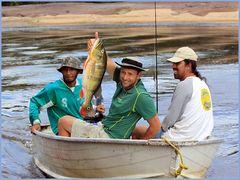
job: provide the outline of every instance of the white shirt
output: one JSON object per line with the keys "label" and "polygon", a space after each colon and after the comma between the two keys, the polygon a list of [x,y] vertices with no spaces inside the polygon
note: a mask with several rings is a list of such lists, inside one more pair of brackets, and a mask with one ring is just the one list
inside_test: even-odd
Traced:
{"label": "white shirt", "polygon": [[176,140],[202,140],[211,135],[213,128],[213,116],[212,103],[210,91],[206,83],[197,77],[189,77],[182,81],[178,84],[173,95],[170,107],[169,107],[167,116],[165,118],[162,123],[162,127],[164,131],[166,131],[163,135],[164,137]]}

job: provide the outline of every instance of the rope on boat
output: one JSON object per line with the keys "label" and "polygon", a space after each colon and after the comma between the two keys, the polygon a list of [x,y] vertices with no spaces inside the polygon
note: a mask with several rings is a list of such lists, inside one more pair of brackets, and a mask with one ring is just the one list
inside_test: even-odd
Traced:
{"label": "rope on boat", "polygon": [[180,151],[176,146],[177,145],[175,145],[168,140],[167,138],[161,137],[165,142],[175,149],[180,158],[181,163],[180,161],[179,166],[175,173],[175,177],[179,176],[179,174],[180,176],[183,169],[186,170],[189,168],[184,164],[183,159],[183,157]]}

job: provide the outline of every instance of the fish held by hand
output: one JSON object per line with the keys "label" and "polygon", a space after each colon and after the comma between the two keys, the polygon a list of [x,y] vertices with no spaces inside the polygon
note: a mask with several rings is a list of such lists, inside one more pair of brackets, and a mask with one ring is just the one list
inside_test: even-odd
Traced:
{"label": "fish held by hand", "polygon": [[83,79],[82,89],[80,93],[80,97],[84,99],[84,103],[80,109],[80,114],[84,117],[90,117],[95,115],[91,102],[93,96],[98,90],[101,84],[104,74],[106,70],[107,62],[107,57],[106,52],[103,45],[102,40],[98,37],[98,33],[95,34],[95,39],[90,39],[88,42],[88,55],[87,59],[84,64],[83,71],[83,75],[82,79]]}

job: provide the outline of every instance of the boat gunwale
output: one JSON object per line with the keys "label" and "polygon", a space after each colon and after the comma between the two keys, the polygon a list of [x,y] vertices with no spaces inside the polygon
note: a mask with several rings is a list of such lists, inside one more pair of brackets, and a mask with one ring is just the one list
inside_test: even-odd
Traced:
{"label": "boat gunwale", "polygon": [[[70,142],[79,143],[79,142],[84,143],[96,143],[100,144],[101,143],[112,144],[116,144],[135,145],[152,145],[159,146],[168,145],[170,144],[166,143],[164,139],[152,139],[146,140],[126,139],[118,139],[98,138],[87,138],[73,137],[69,138],[69,137],[58,136],[50,134],[45,133],[41,131],[37,131],[37,130],[33,132],[33,134],[42,138],[51,139],[58,141]],[[178,146],[191,146],[195,145],[212,144],[219,144],[223,142],[223,139],[218,138],[214,137],[209,137],[211,138],[202,141],[190,140],[183,140],[179,141],[173,140],[168,140],[172,143]],[[44,125],[42,129],[42,130],[49,126],[50,125]]]}

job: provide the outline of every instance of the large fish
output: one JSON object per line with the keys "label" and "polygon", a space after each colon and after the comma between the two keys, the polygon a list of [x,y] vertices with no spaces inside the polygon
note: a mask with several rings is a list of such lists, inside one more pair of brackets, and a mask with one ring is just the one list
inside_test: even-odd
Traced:
{"label": "large fish", "polygon": [[98,38],[98,34],[95,34],[96,38],[93,45],[91,40],[89,40],[88,45],[88,57],[84,64],[83,71],[83,76],[82,78],[83,82],[82,86],[82,90],[80,93],[80,97],[84,99],[84,103],[81,108],[80,110],[80,114],[84,117],[89,117],[93,116],[93,109],[91,103],[91,101],[93,97],[93,95],[99,92],[101,83],[105,72],[106,71],[107,61],[107,56],[102,41]]}

